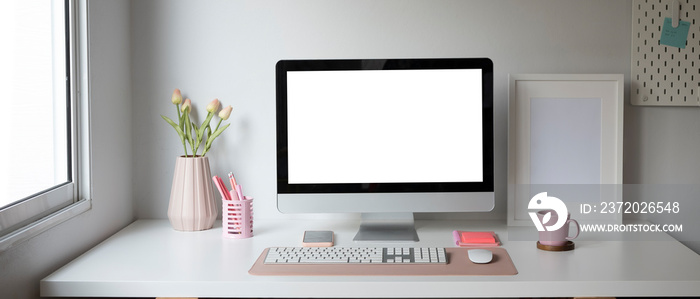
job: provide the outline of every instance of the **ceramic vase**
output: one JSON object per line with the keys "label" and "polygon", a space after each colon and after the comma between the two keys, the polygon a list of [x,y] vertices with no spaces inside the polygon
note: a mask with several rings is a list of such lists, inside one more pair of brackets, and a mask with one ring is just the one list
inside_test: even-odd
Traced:
{"label": "ceramic vase", "polygon": [[176,160],[172,186],[168,210],[168,217],[173,228],[180,231],[198,231],[212,228],[217,216],[217,213],[214,196],[212,179],[209,162],[207,157],[180,156]]}

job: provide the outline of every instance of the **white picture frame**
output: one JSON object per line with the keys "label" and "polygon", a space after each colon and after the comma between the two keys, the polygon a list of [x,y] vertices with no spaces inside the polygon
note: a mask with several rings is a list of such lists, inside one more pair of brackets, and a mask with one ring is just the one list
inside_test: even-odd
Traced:
{"label": "white picture frame", "polygon": [[528,213],[528,203],[534,194],[548,190],[548,195],[562,199],[567,205],[571,217],[580,221],[584,218],[600,223],[621,223],[623,217],[618,213],[582,213],[581,205],[600,206],[600,202],[622,202],[622,187],[624,76],[620,74],[510,74],[509,79],[508,169],[508,194],[507,225],[512,226],[530,226],[534,225]]}

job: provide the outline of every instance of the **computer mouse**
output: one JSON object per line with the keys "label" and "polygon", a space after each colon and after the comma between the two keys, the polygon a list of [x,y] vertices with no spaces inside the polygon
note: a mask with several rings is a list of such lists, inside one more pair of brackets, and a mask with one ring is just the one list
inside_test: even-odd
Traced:
{"label": "computer mouse", "polygon": [[488,263],[492,260],[493,256],[493,255],[492,251],[485,249],[470,249],[472,250],[468,250],[468,256],[471,261],[478,264]]}

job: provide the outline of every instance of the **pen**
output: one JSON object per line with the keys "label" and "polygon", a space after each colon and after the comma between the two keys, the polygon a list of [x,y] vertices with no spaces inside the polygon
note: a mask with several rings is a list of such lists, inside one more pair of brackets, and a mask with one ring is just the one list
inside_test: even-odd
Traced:
{"label": "pen", "polygon": [[235,190],[235,188],[237,184],[234,176],[232,172],[229,172],[228,174],[232,188],[233,189]]}
{"label": "pen", "polygon": [[220,185],[222,189],[223,190],[226,192],[223,192],[227,195],[226,199],[228,200],[232,200],[232,199],[228,191],[222,178],[218,177],[217,176]]}
{"label": "pen", "polygon": [[232,185],[232,191],[235,191],[238,197],[238,200],[243,200],[242,190],[240,185],[238,185],[232,172],[229,172],[229,178]]}
{"label": "pen", "polygon": [[[222,197],[222,199],[227,200],[231,200],[229,193],[224,184],[222,179],[220,177],[216,176],[215,176],[212,178],[220,193]],[[226,191],[223,190],[226,189]]]}
{"label": "pen", "polygon": [[242,189],[242,186],[241,185],[237,185],[237,186],[236,190],[238,194],[240,200],[244,200]]}

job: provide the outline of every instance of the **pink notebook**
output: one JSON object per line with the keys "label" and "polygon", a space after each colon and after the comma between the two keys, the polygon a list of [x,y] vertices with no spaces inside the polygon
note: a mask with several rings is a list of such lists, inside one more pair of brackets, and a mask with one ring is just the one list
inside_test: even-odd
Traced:
{"label": "pink notebook", "polygon": [[500,246],[500,242],[496,234],[492,231],[487,232],[483,232],[463,231],[455,230],[453,233],[453,237],[456,245],[464,247],[491,247]]}

